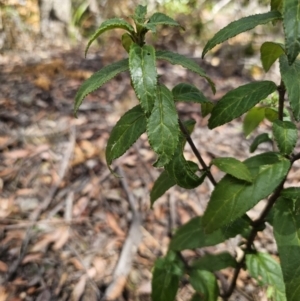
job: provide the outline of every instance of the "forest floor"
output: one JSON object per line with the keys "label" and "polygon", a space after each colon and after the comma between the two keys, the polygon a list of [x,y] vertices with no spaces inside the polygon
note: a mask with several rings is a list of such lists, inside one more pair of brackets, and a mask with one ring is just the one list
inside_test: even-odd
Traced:
{"label": "forest floor", "polygon": [[[93,50],[84,60],[82,48],[74,48],[70,50],[56,49],[49,51],[38,51],[30,55],[12,54],[1,56],[0,65],[0,161],[0,300],[73,300],[100,300],[104,293],[113,300],[150,300],[151,286],[151,270],[156,258],[165,254],[173,231],[195,216],[203,214],[213,188],[208,181],[196,189],[189,191],[173,187],[150,208],[149,192],[160,172],[151,165],[155,162],[155,155],[150,149],[145,135],[123,156],[114,163],[113,167],[123,178],[117,178],[109,172],[105,159],[105,148],[110,131],[122,114],[135,105],[137,101],[131,88],[128,74],[122,73],[86,98],[79,111],[77,120],[73,115],[74,98],[79,85],[94,72],[125,55],[113,39],[101,54]],[[181,119],[195,118],[197,125],[192,137],[207,164],[216,156],[230,156],[243,160],[250,156],[249,147],[257,131],[247,139],[243,136],[241,118],[211,131],[207,127],[208,117],[202,119],[199,104],[177,104]],[[185,69],[160,62],[157,69],[164,83],[170,87],[183,81],[195,84],[204,94],[215,101],[229,90],[253,79],[262,79],[264,75],[251,72],[234,61],[214,67],[195,56],[196,60],[216,84],[217,93],[213,96],[206,82]],[[266,300],[266,288],[260,287],[242,270],[235,292],[229,300]],[[276,257],[276,247],[270,226],[259,233],[255,245],[262,251],[268,251]],[[235,256],[240,256],[239,237],[224,243],[204,250],[214,254],[227,250]],[[299,161],[289,174],[288,186],[299,186],[300,166]],[[181,284],[177,300],[189,300],[194,292],[189,285]],[[188,261],[204,253],[200,250],[187,250],[182,253]],[[263,201],[248,213],[254,218],[264,205]],[[270,132],[270,124],[266,120],[260,127],[259,132]],[[189,160],[197,161],[190,149],[186,146],[185,155]],[[230,281],[233,271],[229,269],[223,271],[225,280]],[[271,146],[262,144],[255,153],[271,150]],[[138,241],[138,248],[133,252],[125,246]],[[217,180],[223,175],[215,168],[211,170]],[[133,214],[132,202],[136,204],[137,214]]]}

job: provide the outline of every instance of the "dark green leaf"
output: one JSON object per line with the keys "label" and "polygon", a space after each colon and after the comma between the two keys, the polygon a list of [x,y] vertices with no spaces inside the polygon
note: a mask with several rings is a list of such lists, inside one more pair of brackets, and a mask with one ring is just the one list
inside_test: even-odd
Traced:
{"label": "dark green leaf", "polygon": [[274,82],[268,81],[262,81],[260,82],[253,82],[239,87],[229,92],[223,96],[215,106],[212,111],[209,121],[208,125],[211,129],[224,124],[240,116],[256,105],[260,101],[266,98],[270,94],[275,91],[276,91],[277,87]]}
{"label": "dark green leaf", "polygon": [[276,153],[271,152],[258,155],[248,159],[244,163],[248,168],[254,180],[252,184],[239,180],[227,174],[216,186],[212,194],[203,218],[203,224],[206,232],[208,233],[220,228],[241,216],[250,209],[255,206],[258,202],[272,193],[285,177],[290,167],[290,161]]}
{"label": "dark green leaf", "polygon": [[152,284],[152,292],[151,296],[153,301],[174,301],[178,288],[180,279],[183,273],[183,267],[182,263],[178,257],[174,252],[169,252],[165,258],[160,258],[156,260],[153,273]]}
{"label": "dark green leaf", "polygon": [[271,11],[266,13],[249,16],[238,20],[231,23],[224,28],[219,31],[205,46],[202,55],[202,59],[208,51],[217,45],[243,32],[250,30],[259,25],[265,24],[279,19],[281,18],[281,14],[277,11]]}
{"label": "dark green leaf", "polygon": [[283,0],[271,0],[271,10],[276,10],[280,12],[282,12],[282,4]]}
{"label": "dark green leaf", "polygon": [[300,51],[300,18],[299,14],[300,10],[300,5],[299,0],[283,0],[283,24],[285,36],[285,44],[288,60],[290,65],[294,62],[298,55]]}
{"label": "dark green leaf", "polygon": [[253,153],[261,143],[268,142],[272,143],[272,139],[269,136],[269,134],[265,133],[258,135],[254,140],[251,145],[250,148],[250,152]]}
{"label": "dark green leaf", "polygon": [[211,113],[214,107],[214,104],[209,102],[205,103],[202,103],[201,106],[201,111],[202,117],[206,117],[207,115]]}
{"label": "dark green leaf", "polygon": [[202,257],[192,262],[192,267],[198,269],[202,270],[206,270],[212,272],[218,271],[229,267],[235,267],[236,265],[236,261],[229,253],[225,252],[224,253],[214,254],[206,254]]}
{"label": "dark green leaf", "polygon": [[262,64],[265,71],[267,72],[276,60],[283,54],[284,54],[284,49],[282,45],[278,43],[270,42],[267,42],[263,43],[260,49],[261,57]]}
{"label": "dark green leaf", "polygon": [[123,29],[127,31],[132,34],[134,33],[134,28],[129,23],[122,19],[118,18],[112,18],[114,19],[109,19],[103,22],[94,34],[90,39],[87,46],[85,50],[85,57],[86,55],[88,50],[93,41],[97,39],[102,33],[109,30],[118,28]]}
{"label": "dark green leaf", "polygon": [[269,107],[268,107],[266,108],[265,109],[265,118],[266,118],[271,122],[276,121],[274,120],[278,119],[278,109],[273,108]]}
{"label": "dark green leaf", "polygon": [[[285,196],[276,201],[274,217],[273,221],[274,233],[278,249],[286,292],[287,301],[296,301],[300,300],[300,223],[300,188],[299,188],[284,192]],[[288,198],[289,194],[291,197],[293,193],[295,193],[294,198]]]}
{"label": "dark green leaf", "polygon": [[160,25],[177,26],[182,27],[180,28],[184,29],[180,24],[171,18],[164,14],[159,12],[155,13],[150,17],[150,18],[147,24],[146,23],[146,27],[155,33],[156,31],[156,26]]}
{"label": "dark green leaf", "polygon": [[144,23],[145,21],[146,16],[147,12],[147,6],[138,5],[135,10],[135,12],[133,18],[137,23]]}
{"label": "dark green leaf", "polygon": [[80,86],[75,97],[74,114],[77,115],[77,112],[84,98],[90,93],[99,88],[108,81],[114,77],[118,74],[129,69],[128,59],[125,59],[118,62],[109,65],[104,67],[99,71],[95,73]]}
{"label": "dark green leaf", "polygon": [[120,119],[115,126],[112,131],[109,138],[106,149],[106,160],[108,165],[110,165],[114,159],[118,158],[126,152],[134,143],[146,130],[146,118],[142,109],[140,105],[133,108],[125,113]]}
{"label": "dark green leaf", "polygon": [[179,65],[192,71],[204,78],[208,81],[210,85],[213,92],[215,93],[215,86],[211,79],[206,75],[205,71],[201,68],[199,66],[196,62],[182,55],[168,51],[156,51],[156,58],[161,60],[165,60],[169,62],[174,65]]}
{"label": "dark green leaf", "polygon": [[243,124],[243,130],[246,137],[254,130],[257,128],[260,123],[261,122],[262,122],[265,117],[265,108],[259,107],[254,107],[248,111],[244,119]]}
{"label": "dark green leaf", "polygon": [[153,207],[154,202],[160,197],[170,188],[175,185],[176,185],[176,181],[172,178],[170,177],[166,171],[163,171],[160,175],[155,182],[150,194],[151,207],[152,205]]}
{"label": "dark green leaf", "polygon": [[129,53],[130,49],[130,47],[133,42],[131,35],[127,33],[126,33],[122,35],[122,45],[127,52]]}
{"label": "dark green leaf", "polygon": [[[286,301],[285,293],[285,289],[283,281],[282,272],[279,264],[276,260],[272,258],[272,256],[266,253],[258,253],[254,254],[246,254],[246,262],[247,268],[251,276],[257,280],[261,284],[273,288],[272,293],[272,300],[277,301]],[[293,300],[287,299],[291,301]]]}
{"label": "dark green leaf", "polygon": [[287,121],[276,120],[273,124],[273,134],[276,141],[279,149],[282,154],[287,155],[291,154],[291,153],[295,147],[298,137],[298,131],[296,125],[291,122]]}
{"label": "dark green leaf", "polygon": [[203,301],[217,301],[218,299],[219,294],[219,290],[217,282],[215,275],[208,271],[195,270],[193,269],[190,273],[190,282],[194,289],[199,293],[200,293]]}
{"label": "dark green leaf", "polygon": [[300,187],[288,187],[290,188],[285,188],[287,189],[282,190],[280,195],[284,198],[290,199],[298,201],[300,201]]}
{"label": "dark green leaf", "polygon": [[286,88],[287,90],[289,100],[293,113],[294,116],[297,121],[300,121],[300,61],[296,60],[291,66],[289,66],[287,58],[284,54],[280,58],[280,72]]}
{"label": "dark green leaf", "polygon": [[158,160],[155,164],[156,167],[162,167],[166,165],[171,159],[175,151],[178,144],[180,129],[179,131],[178,118],[177,113],[172,94],[165,86],[158,86],[156,95],[155,104],[151,115],[148,120],[147,129],[148,136],[150,144],[152,148],[159,156]]}
{"label": "dark green leaf", "polygon": [[251,174],[246,165],[234,158],[229,157],[223,158],[216,158],[212,160],[212,164],[216,166],[222,171],[238,179],[246,181],[252,183],[253,181]]}
{"label": "dark green leaf", "polygon": [[180,83],[174,87],[172,91],[173,97],[175,101],[191,102],[200,103],[210,103],[208,99],[204,96],[202,92],[194,86],[190,84],[184,83]]}
{"label": "dark green leaf", "polygon": [[131,46],[129,54],[129,64],[131,77],[133,86],[143,109],[146,114],[149,114],[152,110],[156,96],[157,80],[155,53],[153,46],[145,45],[142,47],[134,43]]}

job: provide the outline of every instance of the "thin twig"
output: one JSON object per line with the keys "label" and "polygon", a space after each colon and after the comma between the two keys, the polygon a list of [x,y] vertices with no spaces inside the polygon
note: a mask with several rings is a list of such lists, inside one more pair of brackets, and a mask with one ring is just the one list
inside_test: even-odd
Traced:
{"label": "thin twig", "polygon": [[278,111],[278,116],[279,120],[283,120],[284,108],[284,100],[286,89],[283,81],[281,79],[281,82],[277,89],[279,96],[279,101],[278,99],[279,104]]}
{"label": "thin twig", "polygon": [[202,167],[206,172],[208,177],[213,185],[216,186],[217,183],[211,173],[209,168],[206,164],[198,150],[195,145],[189,133],[184,125],[180,119],[179,120],[179,125],[182,132],[185,136],[192,150],[199,162]]}
{"label": "thin twig", "polygon": [[291,163],[293,163],[298,160],[300,159],[300,153],[296,153],[298,154],[293,155],[291,159]]}

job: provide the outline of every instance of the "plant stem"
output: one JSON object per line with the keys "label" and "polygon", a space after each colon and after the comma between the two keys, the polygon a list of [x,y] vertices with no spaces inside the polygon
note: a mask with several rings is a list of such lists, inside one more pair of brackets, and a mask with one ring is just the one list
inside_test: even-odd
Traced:
{"label": "plant stem", "polygon": [[209,167],[206,164],[198,150],[195,145],[188,131],[180,119],[179,120],[179,125],[182,132],[185,136],[192,150],[199,162],[202,167],[206,172],[208,177],[213,185],[216,186],[217,183],[210,171]]}
{"label": "plant stem", "polygon": [[291,163],[292,163],[300,159],[300,153],[296,153],[298,154],[293,155],[291,159]]}
{"label": "plant stem", "polygon": [[283,120],[284,106],[284,98],[286,90],[285,86],[283,81],[281,79],[281,82],[277,89],[279,95],[279,99],[278,116],[279,120]]}

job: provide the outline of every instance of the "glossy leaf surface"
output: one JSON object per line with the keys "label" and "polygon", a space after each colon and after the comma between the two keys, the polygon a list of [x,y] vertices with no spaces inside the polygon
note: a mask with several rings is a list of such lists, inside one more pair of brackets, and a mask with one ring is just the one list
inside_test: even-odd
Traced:
{"label": "glossy leaf surface", "polygon": [[250,152],[252,153],[256,150],[259,145],[265,142],[269,142],[272,143],[272,139],[268,136],[270,135],[266,133],[261,133],[263,134],[258,135],[254,140],[250,146]]}
{"label": "glossy leaf surface", "polygon": [[259,25],[265,24],[279,19],[281,18],[281,14],[277,11],[271,11],[266,13],[254,15],[242,18],[238,20],[231,23],[219,31],[205,46],[202,55],[202,59],[208,51],[217,45],[241,33],[249,30],[254,28]]}
{"label": "glossy leaf surface", "polygon": [[177,85],[172,89],[172,91],[173,97],[175,101],[191,102],[200,103],[200,104],[205,103],[209,103],[209,100],[205,97],[201,91],[194,86],[190,84],[185,83],[181,83]]}
{"label": "glossy leaf surface", "polygon": [[211,129],[224,124],[240,116],[256,105],[259,102],[264,99],[270,94],[276,91],[277,87],[274,82],[270,81],[263,81],[259,82],[253,82],[239,87],[229,92],[222,97],[213,109],[209,121],[208,125],[210,129]]}
{"label": "glossy leaf surface", "polygon": [[215,86],[211,79],[206,75],[205,71],[201,68],[199,66],[196,62],[182,55],[168,51],[156,51],[156,58],[161,60],[165,60],[174,65],[180,65],[185,68],[186,68],[204,78],[208,81],[210,85],[213,92],[215,93]]}
{"label": "glossy leaf surface", "polygon": [[177,147],[179,138],[179,131],[178,118],[177,113],[172,94],[165,86],[159,86],[157,90],[154,108],[148,120],[147,131],[150,144],[152,148],[159,156],[158,160],[155,164],[156,167],[162,167],[166,165],[171,159]]}
{"label": "glossy leaf surface", "polygon": [[153,108],[155,99],[156,98],[157,78],[155,52],[153,46],[145,45],[142,47],[134,43],[130,47],[129,57],[129,61],[130,73],[134,89],[140,101],[141,105],[144,110],[145,114],[150,114]]}
{"label": "glossy leaf surface", "polygon": [[90,93],[101,87],[101,86],[114,77],[118,74],[129,69],[128,59],[125,59],[118,62],[110,64],[110,65],[104,67],[99,71],[95,73],[80,86],[75,97],[74,113],[76,117],[76,115],[79,108],[82,103],[84,98]]}
{"label": "glossy leaf surface", "polygon": [[300,30],[300,5],[299,0],[283,0],[283,20],[285,39],[285,44],[289,65],[293,63],[297,57],[300,51],[300,34],[299,36]]}
{"label": "glossy leaf surface", "polygon": [[254,254],[246,254],[246,262],[247,268],[251,276],[257,280],[261,285],[268,286],[268,288],[272,288],[271,293],[272,291],[272,300],[277,301],[288,301],[285,297],[285,289],[283,281],[282,272],[279,263],[270,255],[266,253],[258,253]]}
{"label": "glossy leaf surface", "polygon": [[284,50],[282,45],[278,43],[270,42],[266,42],[262,44],[260,51],[261,55],[261,59],[263,67],[266,72],[268,72],[271,67],[278,58],[283,54],[284,54]]}
{"label": "glossy leaf surface", "polygon": [[294,123],[287,121],[276,120],[273,124],[273,134],[277,143],[277,145],[281,153],[285,155],[289,155],[294,149],[298,138],[298,131],[296,126]]}
{"label": "glossy leaf surface", "polygon": [[234,158],[230,157],[225,157],[221,158],[216,158],[212,160],[212,164],[216,166],[222,171],[238,179],[246,181],[252,183],[253,180],[250,172],[245,164]]}
{"label": "glossy leaf surface", "polygon": [[285,192],[281,198],[275,203],[275,211],[273,221],[274,233],[278,249],[285,286],[287,300],[292,301],[300,300],[300,247],[300,218],[299,220],[300,212],[300,188],[299,188]]}
{"label": "glossy leaf surface", "polygon": [[293,113],[294,116],[297,121],[300,121],[300,61],[296,60],[291,66],[289,66],[287,58],[284,54],[280,58],[280,72],[286,88],[288,95],[288,97]]}
{"label": "glossy leaf surface", "polygon": [[265,108],[259,107],[254,107],[248,111],[243,121],[243,130],[246,137],[254,130],[257,128],[260,123],[261,122],[262,122],[265,117]]}
{"label": "glossy leaf surface", "polygon": [[116,28],[123,29],[129,32],[130,33],[134,33],[134,28],[126,21],[122,19],[118,18],[112,18],[114,19],[109,19],[103,22],[94,34],[90,39],[85,50],[85,57],[90,46],[100,35],[109,30],[116,29]]}
{"label": "glossy leaf surface", "polygon": [[123,155],[146,130],[146,118],[144,113],[140,105],[138,105],[128,111],[122,116],[113,129],[108,140],[106,151],[106,161],[109,166],[113,160]]}
{"label": "glossy leaf surface", "polygon": [[206,232],[208,233],[220,228],[241,216],[254,206],[261,200],[271,194],[281,182],[284,178],[289,170],[290,166],[290,161],[275,153],[270,152],[258,155],[245,160],[244,163],[249,170],[253,179],[253,183],[251,184],[245,182],[237,179],[227,174],[216,186],[212,194],[203,218],[203,224]]}

